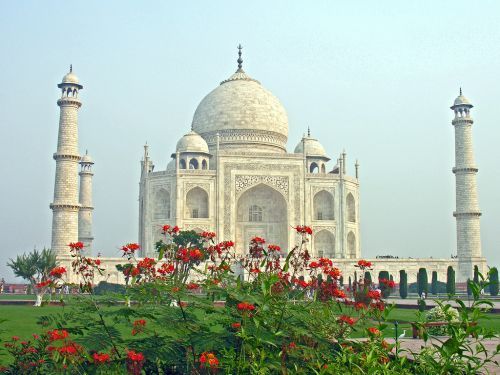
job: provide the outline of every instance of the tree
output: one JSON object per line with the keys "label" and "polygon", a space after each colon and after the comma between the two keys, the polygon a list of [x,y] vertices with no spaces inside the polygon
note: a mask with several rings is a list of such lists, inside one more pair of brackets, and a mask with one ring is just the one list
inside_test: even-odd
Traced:
{"label": "tree", "polygon": [[379,287],[381,291],[382,297],[385,298],[389,297],[390,293],[391,293],[391,289],[387,284],[389,280],[389,272],[387,271],[380,271],[378,276],[379,280]]}
{"label": "tree", "polygon": [[348,287],[351,292],[352,289],[352,280],[350,275],[348,278]]}
{"label": "tree", "polygon": [[33,252],[17,256],[15,260],[11,259],[7,264],[13,271],[16,276],[24,279],[30,282],[31,286],[35,293],[36,297],[35,306],[41,306],[43,296],[48,290],[48,284],[44,285],[49,279],[49,272],[57,266],[56,253],[49,249],[44,249],[40,252],[34,248]]}
{"label": "tree", "polygon": [[479,270],[477,265],[474,266],[473,277],[473,281],[475,284],[479,284]]}
{"label": "tree", "polygon": [[371,274],[369,271],[366,271],[364,277],[365,281],[366,279],[366,284],[370,285],[372,283],[372,279]]}
{"label": "tree", "polygon": [[433,295],[437,295],[438,293],[438,276],[437,271],[433,271],[432,274],[431,288],[431,292]]}
{"label": "tree", "polygon": [[427,272],[425,268],[420,268],[418,272],[417,278],[418,288],[418,292],[419,296],[421,296],[423,292],[428,293],[428,279]]}
{"label": "tree", "polygon": [[497,296],[499,293],[499,285],[498,270],[496,267],[492,267],[489,272],[490,273],[489,280],[490,284],[489,285],[489,291],[491,296]]}
{"label": "tree", "polygon": [[399,290],[401,298],[406,299],[408,294],[408,289],[407,274],[405,270],[400,270],[400,281]]}
{"label": "tree", "polygon": [[448,295],[450,296],[454,296],[455,294],[455,272],[452,266],[448,266],[447,271],[447,277],[446,290]]}
{"label": "tree", "polygon": [[466,283],[467,289],[467,295],[470,296],[472,295],[472,291],[471,286],[472,280],[469,278],[468,278]]}

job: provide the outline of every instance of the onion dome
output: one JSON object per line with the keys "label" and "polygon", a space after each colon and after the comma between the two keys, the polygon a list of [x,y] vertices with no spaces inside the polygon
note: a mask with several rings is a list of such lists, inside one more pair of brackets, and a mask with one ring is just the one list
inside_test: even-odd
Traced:
{"label": "onion dome", "polygon": [[208,155],[209,151],[207,143],[200,135],[193,131],[191,131],[184,135],[177,143],[176,147],[176,151],[181,152],[185,152],[204,153]]}
{"label": "onion dome", "polygon": [[215,148],[217,140],[217,134],[219,134],[219,148],[226,149],[247,150],[253,152],[286,152],[286,144],[288,136],[288,119],[286,111],[278,99],[261,85],[259,81],[252,78],[242,69],[241,46],[239,46],[238,70],[206,96],[200,103],[195,111],[192,123],[192,129],[202,136],[207,142],[211,149]]}
{"label": "onion dome", "polygon": [[166,169],[167,171],[171,171],[176,169],[176,161],[175,159],[171,159],[169,163],[167,165]]}

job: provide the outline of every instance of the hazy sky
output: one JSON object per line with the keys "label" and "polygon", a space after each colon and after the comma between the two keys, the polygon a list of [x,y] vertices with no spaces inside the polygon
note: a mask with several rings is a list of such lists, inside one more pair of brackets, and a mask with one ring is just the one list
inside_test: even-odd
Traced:
{"label": "hazy sky", "polygon": [[487,1],[250,1],[159,2],[115,1],[4,1],[0,3],[0,148],[2,180],[0,187],[0,225],[3,241],[0,252],[0,276],[13,280],[5,261],[19,253],[50,245],[52,202],[59,109],[55,103],[60,95],[57,86],[71,62],[85,89],[80,94],[83,105],[80,111],[80,151],[87,149],[95,160],[94,229],[96,248],[106,255],[118,255],[118,245],[137,240],[139,163],[145,140],[150,144],[150,153],[158,171],[165,168],[177,140],[189,129],[193,113],[203,97],[236,69],[236,45],[244,44],[244,69],[279,98],[289,113],[289,148],[291,152],[308,126],[334,160],[345,147],[348,159],[348,172],[353,174],[355,158],[360,161],[362,253],[366,258],[381,254],[420,257],[449,257],[456,249],[454,209],[454,138],[451,105],[461,87],[473,104],[475,157],[479,168],[478,180],[483,252],[491,264],[499,264],[500,180],[499,167],[500,151],[499,108],[500,94],[500,1]]}

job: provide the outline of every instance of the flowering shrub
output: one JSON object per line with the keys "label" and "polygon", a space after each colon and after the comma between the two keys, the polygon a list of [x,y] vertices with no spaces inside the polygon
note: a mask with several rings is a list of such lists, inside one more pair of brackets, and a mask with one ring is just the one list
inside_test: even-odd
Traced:
{"label": "flowering shrub", "polygon": [[[448,322],[452,324],[456,324],[459,323],[459,313],[457,309],[453,307],[449,306],[438,305],[427,312],[425,315],[427,322]],[[446,335],[449,331],[449,326],[437,326],[435,327],[427,327],[427,333],[431,335]]]}
{"label": "flowering shrub", "polygon": [[[126,295],[111,295],[106,299],[93,297],[93,277],[105,271],[100,260],[87,257],[82,253],[83,243],[69,244],[73,270],[81,276],[81,299],[68,306],[69,312],[44,318],[44,322],[55,327],[38,336],[33,342],[13,338],[7,347],[15,360],[7,371],[18,374],[30,373],[33,368],[41,374],[64,373],[140,374],[293,373],[334,374],[341,373],[440,373],[431,369],[414,354],[414,363],[395,355],[395,348],[383,339],[384,323],[391,309],[386,307],[379,290],[373,290],[367,280],[359,279],[353,283],[352,298],[344,291],[340,283],[341,273],[332,260],[325,258],[312,260],[307,247],[313,230],[306,226],[294,227],[301,241],[286,254],[280,247],[257,236],[251,240],[247,253],[238,255],[232,241],[217,242],[215,233],[205,231],[199,235],[166,225],[160,228],[165,238],[157,243],[158,258],[136,259],[139,244],[129,243],[122,247],[124,262],[119,268],[126,280]],[[361,260],[356,265],[363,274],[372,267],[371,262]],[[368,339],[360,341],[349,339],[354,331],[363,332]],[[54,268],[52,277],[60,277],[62,270]],[[129,327],[125,332],[119,332],[117,325]]]}

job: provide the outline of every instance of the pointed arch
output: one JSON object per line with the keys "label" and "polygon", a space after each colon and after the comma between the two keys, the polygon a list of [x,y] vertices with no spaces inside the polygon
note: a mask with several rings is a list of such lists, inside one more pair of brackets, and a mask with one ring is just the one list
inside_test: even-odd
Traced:
{"label": "pointed arch", "polygon": [[204,159],[203,158],[202,165],[202,169],[204,170],[208,169],[208,164],[206,160]]}
{"label": "pointed arch", "polygon": [[186,161],[184,159],[180,159],[179,162],[179,169],[186,169]]}
{"label": "pointed arch", "polygon": [[312,162],[309,167],[309,173],[319,173],[319,167],[317,163],[316,162]]}
{"label": "pointed arch", "polygon": [[286,200],[282,194],[276,189],[266,184],[260,183],[244,191],[238,199],[236,203],[236,243],[238,252],[245,253],[248,249],[248,245],[251,239],[256,236],[265,238],[267,243],[275,244],[280,246],[283,254],[286,254],[288,245],[288,205]]}
{"label": "pointed arch", "polygon": [[356,237],[352,231],[351,230],[348,234],[347,239],[347,246],[348,254],[349,258],[356,258]]}
{"label": "pointed arch", "polygon": [[313,220],[334,220],[334,199],[332,194],[324,190],[322,190],[316,194],[313,199],[313,209],[314,215]]}
{"label": "pointed arch", "polygon": [[356,222],[356,207],[355,200],[351,192],[347,196],[346,200],[347,212],[347,220],[350,222]]}
{"label": "pointed arch", "polygon": [[154,208],[154,219],[159,220],[170,219],[170,211],[171,205],[170,196],[170,192],[163,188],[162,188],[155,193]]}
{"label": "pointed arch", "polygon": [[322,257],[333,258],[335,255],[335,236],[329,230],[323,229],[316,233],[314,237],[314,249],[316,257]]}
{"label": "pointed arch", "polygon": [[199,169],[199,164],[197,159],[193,158],[191,158],[189,162],[189,169]]}
{"label": "pointed arch", "polygon": [[186,195],[186,212],[185,216],[189,218],[208,218],[208,193],[200,187],[193,187]]}

